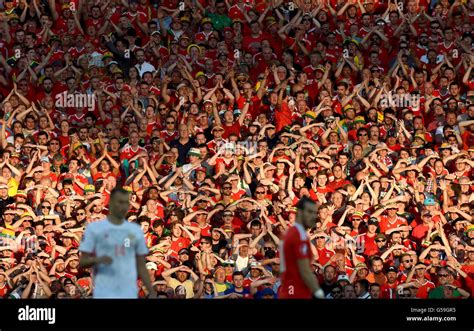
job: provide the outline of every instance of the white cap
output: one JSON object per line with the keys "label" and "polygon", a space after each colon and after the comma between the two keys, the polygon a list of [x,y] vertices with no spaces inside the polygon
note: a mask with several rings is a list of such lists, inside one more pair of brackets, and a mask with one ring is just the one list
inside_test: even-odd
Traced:
{"label": "white cap", "polygon": [[146,269],[149,270],[157,270],[157,266],[156,263],[152,262],[147,262],[146,265]]}

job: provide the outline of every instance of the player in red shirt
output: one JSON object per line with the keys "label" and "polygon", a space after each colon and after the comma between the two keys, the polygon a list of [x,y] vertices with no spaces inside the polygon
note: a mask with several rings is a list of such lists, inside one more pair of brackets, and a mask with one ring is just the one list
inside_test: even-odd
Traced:
{"label": "player in red shirt", "polygon": [[281,254],[280,258],[281,264],[281,285],[279,289],[279,298],[284,299],[309,299],[313,297],[318,298],[324,298],[324,292],[320,287],[317,279],[312,271],[311,262],[313,257],[308,236],[306,230],[315,226],[316,222],[317,210],[315,202],[310,199],[303,197],[298,203],[297,207],[298,209],[294,226],[288,230],[282,243],[280,249]]}

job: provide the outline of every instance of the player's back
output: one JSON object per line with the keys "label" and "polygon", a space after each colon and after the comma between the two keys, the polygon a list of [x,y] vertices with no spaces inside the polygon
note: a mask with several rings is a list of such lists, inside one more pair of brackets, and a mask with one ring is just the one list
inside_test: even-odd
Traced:
{"label": "player's back", "polygon": [[288,230],[281,244],[280,251],[281,285],[279,291],[279,298],[286,299],[292,299],[311,298],[312,296],[310,289],[306,287],[300,275],[298,267],[297,260],[306,258],[311,260],[312,256],[309,243],[309,239],[303,226],[297,223]]}
{"label": "player's back", "polygon": [[94,298],[136,298],[138,293],[137,282],[136,255],[146,255],[148,251],[145,244],[143,232],[137,224],[131,223],[126,221],[119,225],[113,224],[107,218],[105,220],[89,224],[86,228],[80,248],[81,252],[91,253],[97,256],[108,256],[113,259],[111,265],[99,264],[94,269]]}

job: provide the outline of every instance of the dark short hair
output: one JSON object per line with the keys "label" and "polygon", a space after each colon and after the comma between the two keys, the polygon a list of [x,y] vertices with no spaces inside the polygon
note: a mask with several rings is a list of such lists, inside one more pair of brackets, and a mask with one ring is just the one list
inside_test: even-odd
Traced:
{"label": "dark short hair", "polygon": [[316,203],[315,201],[307,197],[303,196],[298,202],[296,205],[296,208],[299,209],[304,209],[304,207],[307,203],[315,205]]}
{"label": "dark short hair", "polygon": [[361,286],[367,291],[369,288],[370,284],[368,280],[364,279],[359,279],[361,280],[356,281],[356,285],[357,283]]}
{"label": "dark short hair", "polygon": [[260,220],[256,219],[254,220],[252,220],[251,223],[251,227],[257,227],[261,228],[262,226],[262,222],[261,224]]}
{"label": "dark short hair", "polygon": [[369,286],[370,291],[373,287],[380,287],[378,288],[382,287],[377,283],[371,283]]}
{"label": "dark short hair", "polygon": [[129,195],[127,194],[131,193],[122,187],[116,187],[111,191],[110,195],[110,199],[113,199],[114,196],[120,193],[121,194],[125,194]]}
{"label": "dark short hair", "polygon": [[201,241],[205,240],[206,242],[212,244],[212,237],[208,236],[203,236],[202,238],[201,236]]}

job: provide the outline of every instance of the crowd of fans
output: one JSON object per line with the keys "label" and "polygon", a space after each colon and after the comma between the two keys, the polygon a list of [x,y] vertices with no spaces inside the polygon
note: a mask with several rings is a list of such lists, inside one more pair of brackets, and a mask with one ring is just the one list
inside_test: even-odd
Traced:
{"label": "crowd of fans", "polygon": [[474,231],[473,218],[474,115],[473,44],[474,0],[437,1],[333,0],[121,0],[1,0],[0,5],[0,81],[1,123],[0,230],[0,298],[89,298],[93,287],[92,270],[79,268],[78,247],[86,224],[106,218],[109,192],[120,185],[131,191],[128,221],[140,223],[149,249],[147,268],[159,298],[277,298],[280,270],[279,244],[295,218],[295,205],[304,195],[318,202],[318,223],[310,233],[314,260],[312,265],[327,298],[471,298],[474,294]]}

